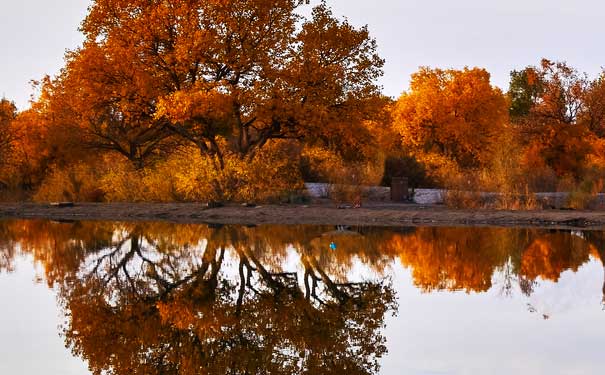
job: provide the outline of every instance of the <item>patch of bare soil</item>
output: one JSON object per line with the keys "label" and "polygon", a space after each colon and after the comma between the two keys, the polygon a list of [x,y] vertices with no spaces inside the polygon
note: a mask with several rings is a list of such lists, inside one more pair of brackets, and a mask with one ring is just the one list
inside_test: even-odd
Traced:
{"label": "patch of bare soil", "polygon": [[454,210],[441,206],[406,204],[369,203],[358,209],[340,209],[326,202],[307,205],[270,205],[252,206],[230,205],[211,209],[207,205],[192,203],[79,203],[72,206],[59,207],[48,204],[24,203],[0,203],[0,219],[43,219],[63,221],[86,220],[131,221],[166,221],[182,223],[243,224],[243,225],[282,224],[349,225],[362,226],[474,226],[572,228],[591,229],[605,229],[605,211],[572,211],[550,210],[519,211],[483,210]]}

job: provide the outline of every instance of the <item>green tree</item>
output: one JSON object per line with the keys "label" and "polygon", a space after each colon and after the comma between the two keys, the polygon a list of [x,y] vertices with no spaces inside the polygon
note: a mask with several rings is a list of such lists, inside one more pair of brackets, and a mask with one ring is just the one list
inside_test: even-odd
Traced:
{"label": "green tree", "polygon": [[510,107],[509,111],[512,119],[515,120],[528,115],[533,107],[536,105],[543,91],[543,86],[541,81],[533,69],[527,68],[520,71],[512,71],[510,74],[510,81],[508,94],[510,101]]}

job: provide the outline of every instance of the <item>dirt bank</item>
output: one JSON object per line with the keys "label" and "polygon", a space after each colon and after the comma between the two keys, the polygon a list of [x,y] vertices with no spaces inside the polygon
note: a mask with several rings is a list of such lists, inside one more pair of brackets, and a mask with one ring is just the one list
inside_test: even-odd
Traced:
{"label": "dirt bank", "polygon": [[270,205],[255,207],[244,207],[240,205],[230,205],[218,208],[208,208],[201,204],[187,203],[122,203],[104,204],[84,203],[69,207],[60,208],[42,204],[24,203],[0,203],[0,218],[7,219],[92,220],[135,221],[166,221],[182,223],[211,223],[252,225],[257,224],[310,224],[333,225],[386,226],[476,226],[572,228],[591,229],[605,229],[605,211],[566,211],[554,210],[520,211],[466,210],[454,210],[441,206],[426,206],[410,204],[370,204],[358,209],[338,209],[329,203],[306,205]]}

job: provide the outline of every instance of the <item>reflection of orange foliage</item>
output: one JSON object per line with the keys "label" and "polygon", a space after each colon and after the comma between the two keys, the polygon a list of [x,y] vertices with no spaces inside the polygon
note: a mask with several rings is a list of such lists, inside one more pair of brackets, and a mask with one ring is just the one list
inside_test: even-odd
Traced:
{"label": "reflection of orange foliage", "polygon": [[[592,256],[598,257],[605,241],[594,232],[583,233],[585,239],[567,232],[545,234],[538,230],[471,228],[417,228],[397,233],[379,228],[354,228],[350,231],[335,231],[333,227],[301,226],[262,226],[251,228],[231,226],[212,228],[202,225],[178,225],[167,223],[57,223],[41,221],[11,221],[0,224],[0,229],[6,248],[0,258],[0,269],[10,269],[17,247],[22,253],[31,254],[35,262],[43,267],[48,284],[62,283],[73,279],[88,256],[115,246],[130,235],[141,239],[163,256],[176,259],[195,259],[202,251],[224,249],[234,257],[245,254],[256,259],[273,272],[282,272],[292,253],[303,259],[312,259],[314,267],[320,268],[337,281],[345,281],[349,273],[358,262],[370,268],[379,275],[383,275],[393,261],[398,258],[404,266],[411,269],[415,285],[426,291],[443,290],[485,291],[492,287],[492,274],[511,260],[514,272],[530,280],[538,278],[557,281],[561,273],[568,269],[575,271]],[[166,304],[163,312],[177,307]],[[335,249],[329,248],[333,242]]]}
{"label": "reflection of orange foliage", "polygon": [[569,269],[575,271],[583,264],[589,260],[589,254],[596,252],[595,247],[579,237],[562,233],[558,233],[540,237],[532,242],[530,246],[525,250],[521,262],[520,274],[532,280],[540,277],[557,282],[562,272]]}
{"label": "reflection of orange foliage", "polygon": [[86,256],[87,252],[96,251],[110,244],[113,232],[120,226],[116,224],[87,222],[83,223],[60,223],[44,221],[12,221],[3,223],[4,231],[8,232],[18,242],[21,252],[31,254],[35,262],[43,267],[48,284],[51,285],[56,282],[64,282],[68,277],[73,276]]}
{"label": "reflection of orange foliage", "polygon": [[503,265],[509,255],[510,247],[499,252],[498,241],[502,242],[502,238],[511,232],[503,230],[468,228],[418,228],[414,234],[409,236],[394,236],[387,246],[397,252],[403,265],[411,268],[415,284],[426,291],[441,290],[460,290],[480,292],[488,290],[491,286],[492,275],[497,267]]}

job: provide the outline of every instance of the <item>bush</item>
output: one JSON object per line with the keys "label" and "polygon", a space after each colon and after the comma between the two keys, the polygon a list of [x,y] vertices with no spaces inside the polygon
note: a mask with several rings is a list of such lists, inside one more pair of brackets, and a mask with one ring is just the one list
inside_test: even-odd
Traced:
{"label": "bush", "polygon": [[104,200],[104,193],[99,184],[99,180],[101,175],[100,170],[85,163],[81,162],[65,168],[54,167],[48,176],[43,180],[42,184],[33,198],[36,201],[70,201],[79,202],[86,201],[99,202]]}
{"label": "bush", "polygon": [[295,201],[300,200],[303,185],[299,170],[298,157],[287,142],[271,142],[257,154],[252,161],[241,158],[234,154],[225,155],[225,168],[221,171],[216,170],[209,159],[200,155],[196,148],[184,148],[176,152],[167,159],[147,168],[140,170],[135,169],[129,161],[119,155],[111,154],[103,155],[97,162],[81,163],[62,168],[55,167],[43,181],[34,197],[35,201],[92,201],[125,202],[222,201]]}
{"label": "bush", "polygon": [[351,161],[345,160],[336,153],[328,149],[317,147],[307,147],[303,149],[301,156],[301,174],[307,182],[320,182],[329,184],[327,195],[329,198],[338,203],[346,202],[353,203],[360,203],[366,196],[366,190],[363,186],[373,186],[378,185],[383,176],[382,160],[379,155],[374,159]]}
{"label": "bush", "polygon": [[106,200],[110,202],[138,202],[142,201],[155,202],[164,202],[181,201],[185,200],[183,195],[178,192],[176,188],[175,174],[178,169],[183,167],[185,161],[178,162],[171,156],[168,160],[158,163],[152,167],[146,168],[142,170],[136,170],[130,162],[122,158],[112,158],[113,160],[107,162],[110,166],[100,180],[101,189],[105,192]]}
{"label": "bush", "polygon": [[598,194],[602,192],[604,183],[602,179],[595,180],[591,179],[587,179],[576,185],[575,188],[569,190],[569,194],[567,204],[569,208],[576,209],[591,209],[602,208],[603,204],[599,198]]}
{"label": "bush", "polygon": [[231,201],[281,201],[285,195],[295,195],[303,189],[304,185],[301,177],[297,150],[289,142],[281,141],[275,141],[267,144],[256,156],[253,160],[241,159],[238,155],[232,154],[224,155],[224,168],[221,172],[213,168],[211,160],[193,151],[179,157],[181,168],[175,168],[175,190],[187,200],[196,201],[224,200]]}

